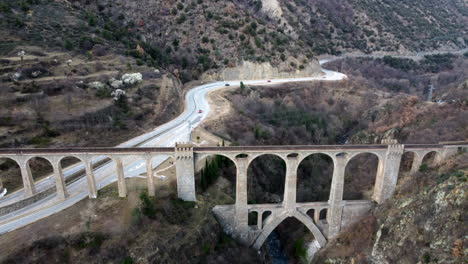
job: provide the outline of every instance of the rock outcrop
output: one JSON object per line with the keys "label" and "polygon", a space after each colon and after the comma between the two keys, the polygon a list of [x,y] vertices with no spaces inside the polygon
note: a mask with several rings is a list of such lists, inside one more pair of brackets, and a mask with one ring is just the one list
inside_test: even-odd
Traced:
{"label": "rock outcrop", "polygon": [[221,71],[204,73],[201,78],[203,80],[223,80],[227,81],[238,80],[272,79],[279,78],[287,78],[310,77],[324,74],[323,73],[318,62],[314,61],[308,64],[302,69],[293,69],[290,65],[282,64],[277,67],[272,66],[270,63],[256,63],[245,61],[240,65],[235,67],[222,69]]}

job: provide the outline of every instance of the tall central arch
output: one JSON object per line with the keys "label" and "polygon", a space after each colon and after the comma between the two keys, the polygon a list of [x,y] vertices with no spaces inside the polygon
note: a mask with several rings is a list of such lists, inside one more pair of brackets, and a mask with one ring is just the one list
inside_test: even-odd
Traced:
{"label": "tall central arch", "polygon": [[300,221],[300,222],[306,226],[313,235],[322,248],[327,243],[326,239],[318,228],[308,216],[298,211],[292,212],[294,213],[284,212],[276,216],[269,216],[274,218],[262,229],[262,231],[255,241],[253,246],[256,250],[260,249],[263,244],[268,237],[277,226],[282,223],[285,219],[289,217],[293,217]]}

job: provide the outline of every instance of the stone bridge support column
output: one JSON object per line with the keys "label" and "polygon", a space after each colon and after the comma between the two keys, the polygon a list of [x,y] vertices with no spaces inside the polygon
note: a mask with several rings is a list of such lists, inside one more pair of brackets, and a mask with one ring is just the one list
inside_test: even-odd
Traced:
{"label": "stone bridge support column", "polygon": [[457,154],[458,152],[458,147],[444,146],[442,151],[440,152],[442,153],[437,153],[436,158],[435,156],[434,164],[436,164],[436,165],[441,163],[445,160]]}
{"label": "stone bridge support column", "polygon": [[196,201],[195,178],[195,171],[194,160],[193,145],[188,143],[184,144],[181,143],[177,144],[176,143],[175,152],[176,172],[178,197],[185,201]]}
{"label": "stone bridge support column", "polygon": [[404,145],[396,145],[389,145],[387,152],[385,156],[383,167],[383,173],[378,175],[377,176],[376,182],[374,190],[374,199],[378,204],[382,203],[393,196],[395,189],[397,183],[400,165],[402,157],[404,150]]}
{"label": "stone bridge support column", "polygon": [[240,229],[247,228],[248,224],[248,208],[247,185],[247,180],[248,158],[242,158],[236,158],[237,171],[236,178],[236,192],[235,215],[235,224],[236,228]]}
{"label": "stone bridge support column", "polygon": [[64,177],[62,168],[60,162],[60,158],[56,158],[52,159],[51,162],[53,167],[53,171],[55,179],[56,185],[56,190],[58,199],[63,200],[65,200],[69,195],[66,189],[65,179]]}
{"label": "stone bridge support column", "polygon": [[289,157],[287,158],[286,169],[286,177],[284,195],[284,199],[283,204],[285,209],[290,210],[295,210],[296,205],[297,173],[299,162],[299,161],[298,157]]}
{"label": "stone bridge support column", "polygon": [[95,177],[92,163],[92,159],[91,157],[84,160],[85,164],[84,163],[85,167],[87,180],[88,190],[88,194],[89,198],[97,198],[97,190]]}
{"label": "stone bridge support column", "polygon": [[28,163],[27,164],[27,159],[21,159],[17,160],[19,164],[23,183],[24,188],[26,197],[30,197],[36,194],[36,188],[35,190],[34,179],[33,181],[31,170]]}
{"label": "stone bridge support column", "polygon": [[[345,155],[340,155],[336,157],[334,164],[335,165],[333,173],[332,183],[330,193],[329,204],[329,208],[327,212],[327,217],[329,226],[328,235],[329,238],[336,236],[339,232],[341,227],[342,213],[343,209],[342,205],[343,197],[344,182],[345,170],[346,164],[348,160]],[[320,210],[315,214],[317,223],[320,211]]]}
{"label": "stone bridge support column", "polygon": [[124,172],[123,163],[122,159],[119,157],[114,157],[113,159],[116,164],[117,179],[118,183],[118,187],[119,197],[126,197],[127,195],[127,187],[126,185]]}
{"label": "stone bridge support column", "polygon": [[412,165],[410,172],[410,174],[413,174],[419,171],[420,167],[421,167],[424,156],[424,153],[416,152],[414,152],[414,157]]}
{"label": "stone bridge support column", "polygon": [[153,173],[152,161],[152,157],[150,153],[145,156],[146,160],[147,179],[148,193],[148,195],[151,196],[155,196],[155,189]]}

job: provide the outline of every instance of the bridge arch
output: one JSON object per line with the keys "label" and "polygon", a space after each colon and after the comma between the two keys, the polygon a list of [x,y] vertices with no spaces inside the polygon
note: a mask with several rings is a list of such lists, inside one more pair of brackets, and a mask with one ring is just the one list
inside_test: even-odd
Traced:
{"label": "bridge arch", "polygon": [[231,195],[234,199],[232,203],[234,203],[236,194],[236,187],[237,171],[238,165],[236,161],[235,157],[227,155],[220,153],[214,154],[204,154],[201,156],[196,158],[196,179],[197,189],[196,187],[197,192],[203,192],[217,180],[219,176],[223,177],[231,183],[224,189],[227,194]]}
{"label": "bridge arch", "polygon": [[286,171],[287,161],[281,155],[274,153],[264,153],[253,156],[249,161],[247,167],[247,196],[249,204],[270,203],[281,203],[284,199],[284,194],[286,179]]}
{"label": "bridge arch", "polygon": [[426,166],[431,167],[435,166],[440,159],[442,154],[438,151],[437,150],[434,150],[430,151],[425,152],[427,153],[422,154],[422,159],[421,157],[422,162],[421,165],[428,165]]}
{"label": "bridge arch", "polygon": [[282,155],[278,153],[270,152],[272,153],[265,152],[267,153],[257,153],[252,155],[242,154],[237,155],[236,158],[241,155],[247,155],[249,159],[248,164],[247,166],[250,167],[252,162],[256,160],[265,156],[274,156],[282,160],[285,164],[287,163],[287,159],[286,156],[288,155]]}
{"label": "bridge arch", "polygon": [[[295,211],[292,213],[285,212],[281,214],[276,216],[271,214],[264,222],[268,222],[260,234],[256,239],[253,246],[256,250],[260,249],[263,244],[268,237],[277,226],[282,223],[285,219],[289,217],[293,217],[300,221],[300,222],[306,226],[313,235],[318,242],[321,247],[325,246],[326,242],[326,239],[322,233],[310,217],[298,211]],[[267,219],[271,217],[271,220]]]}
{"label": "bridge arch", "polygon": [[383,167],[384,160],[381,154],[376,152],[358,152],[350,155],[345,166],[345,179],[343,191],[343,200],[370,200],[372,199],[377,176],[381,173],[383,173],[384,165]]}
{"label": "bridge arch", "polygon": [[67,177],[66,178],[64,173],[64,180],[67,185],[74,181],[76,179],[85,174],[84,169],[85,165],[86,167],[86,162],[81,158],[76,156],[70,155],[69,156],[65,156],[61,157],[57,160],[57,166],[59,166],[62,171],[67,170],[71,170],[73,166],[79,165],[83,165],[83,169],[74,171]]}
{"label": "bridge arch", "polygon": [[[7,191],[7,195],[17,190],[22,188],[24,185],[24,180],[21,176],[20,162],[13,158],[9,157],[0,157],[0,196],[4,191],[4,187]],[[10,175],[10,177],[5,177],[6,175]]]}
{"label": "bridge arch", "polygon": [[[34,182],[41,180],[43,177],[49,174],[53,174],[54,170],[53,170],[55,163],[54,165],[54,160],[46,156],[31,156],[26,159],[24,165],[25,165],[27,169],[31,171],[31,175]],[[32,167],[38,167],[36,168],[30,168]],[[30,165],[33,164],[33,166]]]}
{"label": "bridge arch", "polygon": [[411,171],[413,164],[418,158],[418,153],[414,151],[405,151],[402,156],[399,171],[399,175],[402,175],[402,173],[406,173]]}
{"label": "bridge arch", "polygon": [[307,202],[328,201],[329,199],[335,163],[333,157],[327,153],[319,153],[310,154],[302,158],[297,167],[297,181],[296,202]]}

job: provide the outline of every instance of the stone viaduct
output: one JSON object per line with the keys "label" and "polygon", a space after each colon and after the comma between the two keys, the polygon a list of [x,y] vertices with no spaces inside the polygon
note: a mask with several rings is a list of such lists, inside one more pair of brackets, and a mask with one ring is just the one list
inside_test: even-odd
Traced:
{"label": "stone viaduct", "polygon": [[[97,191],[93,160],[98,156],[106,156],[114,164],[119,196],[124,198],[127,194],[124,170],[124,161],[129,158],[146,161],[148,194],[153,197],[156,193],[152,167],[152,158],[162,155],[172,157],[175,162],[178,198],[188,201],[196,201],[195,168],[196,164],[213,155],[227,156],[236,166],[236,192],[234,205],[220,205],[212,209],[226,232],[245,244],[259,249],[271,232],[284,220],[289,217],[294,217],[304,224],[312,233],[320,246],[324,246],[327,240],[335,236],[345,227],[357,220],[374,206],[374,202],[381,203],[392,197],[396,187],[402,155],[406,152],[414,153],[411,172],[416,172],[420,167],[425,156],[434,151],[436,164],[468,147],[468,142],[441,142],[440,144],[420,145],[415,144],[403,145],[390,140],[379,145],[331,145],[273,146],[213,147],[195,147],[188,143],[178,143],[175,148],[91,148],[69,149],[0,149],[0,158],[8,158],[18,163],[20,167],[25,194],[23,200],[31,199],[39,195],[36,191],[29,166],[29,161],[35,157],[44,158],[52,164],[55,181],[56,197],[57,201],[63,201],[69,196],[60,161],[66,157],[74,157],[82,161],[82,170],[86,178],[89,198],[97,198]],[[248,204],[247,195],[247,171],[253,159],[266,154],[275,155],[286,162],[286,171],[283,203],[277,204]],[[301,203],[296,202],[297,172],[300,162],[312,154],[325,154],[333,161],[333,177],[328,201]],[[373,195],[373,201],[368,200],[350,201],[343,200],[344,179],[346,166],[352,158],[363,153],[369,153],[378,157],[378,166]],[[257,217],[256,225],[248,225],[248,213],[256,213]]]}

